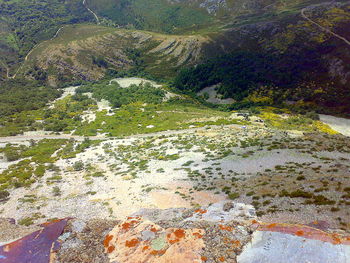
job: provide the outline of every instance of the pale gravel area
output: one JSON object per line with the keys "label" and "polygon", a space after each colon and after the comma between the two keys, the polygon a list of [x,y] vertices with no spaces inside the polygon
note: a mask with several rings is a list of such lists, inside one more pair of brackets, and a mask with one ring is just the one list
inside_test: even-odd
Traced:
{"label": "pale gravel area", "polygon": [[[213,135],[221,137],[221,133],[233,134],[242,137],[263,134],[264,129],[254,126],[251,131],[230,127],[223,128],[213,128],[206,131],[201,130],[193,134],[158,135],[158,137],[132,138],[106,140],[99,145],[88,149],[84,152],[79,154],[74,159],[61,159],[55,163],[61,170],[57,173],[49,171],[36,183],[29,188],[21,188],[12,190],[10,200],[0,206],[1,216],[19,219],[37,212],[50,218],[71,216],[86,219],[97,217],[102,218],[122,218],[142,208],[190,207],[194,204],[205,205],[225,199],[225,194],[215,194],[210,191],[201,191],[192,195],[193,200],[186,200],[174,192],[179,191],[184,194],[188,194],[189,190],[193,185],[188,179],[188,175],[183,164],[190,160],[195,162],[185,167],[191,169],[199,169],[212,166],[215,161],[204,162],[205,154],[199,151],[199,146],[194,145],[191,150],[180,149],[178,141],[183,139],[195,141],[195,135],[202,137],[207,133],[210,139]],[[96,177],[86,178],[88,171],[74,171],[71,166],[78,161],[82,161],[85,165],[91,165],[96,172],[103,171],[103,177]],[[220,165],[223,170],[232,170],[242,171],[243,167],[251,169],[250,161],[236,163],[223,160]],[[152,157],[152,153],[159,153],[166,155],[179,154],[179,158],[175,160],[161,160]],[[136,161],[146,160],[147,168],[143,169],[130,167],[125,161]],[[19,201],[26,195],[34,195],[36,199],[35,203]],[[53,196],[53,189],[55,186],[59,187],[62,196]],[[63,179],[50,183],[49,177],[60,175]],[[152,141],[151,147],[142,150],[142,144]],[[46,221],[47,217],[39,220]]]}
{"label": "pale gravel area", "polygon": [[[71,216],[82,219],[101,218],[113,218],[120,219],[143,208],[191,207],[196,204],[203,205],[218,202],[227,198],[225,194],[207,190],[191,192],[194,183],[188,179],[188,171],[193,170],[204,171],[209,167],[220,168],[220,174],[234,172],[244,177],[287,162],[305,162],[309,157],[298,154],[292,150],[281,152],[274,151],[268,152],[257,152],[248,158],[232,155],[219,159],[214,156],[221,153],[220,147],[216,150],[210,150],[206,144],[220,144],[230,140],[235,141],[247,138],[258,138],[275,132],[261,126],[251,126],[244,129],[238,126],[215,127],[178,133],[163,133],[156,135],[144,137],[132,137],[121,139],[107,139],[98,145],[90,148],[79,154],[75,158],[58,160],[55,165],[59,167],[59,172],[47,171],[45,175],[29,188],[12,189],[10,200],[0,205],[1,216],[18,219],[38,213],[47,216],[37,221],[44,221],[50,218],[61,218]],[[90,170],[74,171],[73,164],[81,160],[86,167],[91,166]],[[26,195],[32,195],[36,198],[36,202],[24,202],[19,199]],[[154,154],[165,156],[178,154],[178,158],[165,160],[154,157]],[[249,149],[243,150],[239,147],[233,147],[232,151],[236,154],[240,154]],[[148,167],[143,168],[133,165],[143,159]],[[95,172],[102,172],[103,177],[86,177]],[[61,192],[61,196],[54,196],[53,187],[58,187]],[[61,176],[61,179],[50,181],[53,176]],[[219,171],[214,170],[214,177],[219,177]],[[187,145],[191,145],[191,149],[183,148]],[[208,159],[208,154],[215,155]],[[186,165],[188,161],[192,162]]]}
{"label": "pale gravel area", "polygon": [[110,81],[110,85],[113,82],[117,82],[122,88],[126,88],[130,86],[131,85],[138,85],[148,83],[157,88],[163,87],[155,82],[141,78],[133,77],[131,78],[119,78],[113,79]]}
{"label": "pale gravel area", "polygon": [[51,102],[50,101],[49,108],[49,109],[53,109],[54,108],[54,104],[58,101],[63,99],[67,97],[67,96],[71,96],[75,94],[76,89],[80,87],[78,86],[70,86],[72,87],[68,87],[63,89],[63,93],[60,97],[55,100]]}
{"label": "pale gravel area", "polygon": [[217,93],[216,88],[219,86],[217,85],[212,85],[214,86],[207,87],[197,93],[197,95],[202,96],[205,94],[209,94],[209,98],[205,101],[215,104],[231,104],[235,102],[235,100],[231,98],[223,99],[222,99],[220,94]]}
{"label": "pale gravel area", "polygon": [[350,136],[350,119],[341,118],[328,115],[326,115],[320,114],[320,120],[326,124],[327,124],[334,130],[346,136]]}
{"label": "pale gravel area", "polygon": [[[162,88],[163,86],[159,84],[156,83],[156,82],[141,78],[133,77],[131,78],[118,78],[110,80],[110,85],[112,82],[116,82],[123,88],[127,88],[132,85],[137,85],[149,83],[150,84],[154,87],[157,88]],[[180,97],[180,95],[170,92],[165,90],[165,97],[163,101],[166,101],[172,98],[176,97]]]}

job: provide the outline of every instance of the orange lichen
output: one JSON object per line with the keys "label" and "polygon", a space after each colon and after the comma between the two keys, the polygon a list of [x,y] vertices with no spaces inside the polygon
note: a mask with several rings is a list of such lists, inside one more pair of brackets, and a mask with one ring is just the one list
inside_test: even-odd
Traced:
{"label": "orange lichen", "polygon": [[147,246],[144,246],[142,250],[144,251],[149,249],[151,247]]}
{"label": "orange lichen", "polygon": [[139,242],[140,241],[136,238],[133,239],[128,241],[128,239],[125,243],[125,246],[128,247],[135,247]]}
{"label": "orange lichen", "polygon": [[179,239],[175,239],[173,240],[169,240],[169,242],[171,245],[180,241]]}
{"label": "orange lichen", "polygon": [[230,243],[232,243],[234,247],[240,247],[241,246],[241,242],[238,240],[234,240]]}
{"label": "orange lichen", "polygon": [[233,231],[233,227],[223,225],[219,225],[219,227],[221,230],[225,230],[231,232]]}
{"label": "orange lichen", "polygon": [[140,220],[141,220],[141,217],[140,216],[134,217],[130,216],[126,218],[128,219],[127,220],[135,219]]}
{"label": "orange lichen", "polygon": [[225,261],[225,258],[223,257],[221,257],[217,259],[220,261],[223,262]]}
{"label": "orange lichen", "polygon": [[113,246],[109,246],[107,250],[108,253],[111,253],[115,250],[115,246],[111,245]]}
{"label": "orange lichen", "polygon": [[203,237],[204,236],[199,233],[195,232],[194,234],[193,232],[193,236],[197,237],[198,239]]}
{"label": "orange lichen", "polygon": [[[132,220],[128,222],[124,222],[121,226],[123,230],[129,230],[134,224],[139,223],[139,220]],[[130,219],[132,219],[131,217]]]}
{"label": "orange lichen", "polygon": [[252,220],[252,224],[258,224],[258,221],[254,219]]}
{"label": "orange lichen", "polygon": [[150,231],[155,232],[159,231],[154,227],[153,226],[150,230]]}
{"label": "orange lichen", "polygon": [[109,244],[112,239],[113,239],[113,235],[108,235],[105,237],[105,241],[104,239],[103,244],[105,248],[109,247]]}
{"label": "orange lichen", "polygon": [[154,256],[158,255],[162,256],[161,255],[165,254],[166,250],[160,250],[156,251],[158,250],[153,250],[149,253]]}
{"label": "orange lichen", "polygon": [[178,230],[174,231],[174,233],[177,238],[181,238],[185,237],[185,231],[182,229],[176,229]]}
{"label": "orange lichen", "polygon": [[203,261],[207,261],[208,258],[204,256],[201,256],[201,260]]}
{"label": "orange lichen", "polygon": [[123,230],[128,230],[130,228],[131,224],[127,222],[126,222],[121,225]]}
{"label": "orange lichen", "polygon": [[303,236],[304,235],[304,231],[300,230],[299,230],[294,233],[298,236]]}
{"label": "orange lichen", "polygon": [[332,236],[333,242],[333,244],[338,245],[336,244],[341,244],[342,243],[341,240],[337,234],[333,234]]}
{"label": "orange lichen", "polygon": [[196,209],[198,210],[195,210],[195,213],[203,214],[207,213],[207,210],[200,209]]}
{"label": "orange lichen", "polygon": [[277,226],[277,224],[275,223],[271,223],[273,224],[270,224],[266,227],[268,228],[272,228]]}

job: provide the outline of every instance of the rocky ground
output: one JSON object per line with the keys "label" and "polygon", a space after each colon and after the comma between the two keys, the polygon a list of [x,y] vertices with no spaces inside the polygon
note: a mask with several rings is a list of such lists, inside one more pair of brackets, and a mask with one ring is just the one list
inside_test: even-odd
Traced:
{"label": "rocky ground", "polygon": [[[56,256],[56,263],[83,262],[247,262],[346,262],[349,252],[347,235],[350,230],[350,146],[346,123],[332,117],[321,116],[322,120],[342,134],[338,134],[319,122],[305,121],[316,127],[302,131],[281,127],[281,122],[292,127],[296,117],[288,114],[273,114],[269,112],[254,116],[245,113],[231,112],[227,119],[237,120],[236,124],[191,126],[187,129],[165,131],[121,137],[107,137],[103,134],[86,139],[69,133],[53,134],[41,131],[30,132],[17,137],[0,138],[0,147],[7,150],[0,153],[1,186],[10,191],[0,191],[0,245],[4,245],[0,251],[0,262],[29,262],[9,255],[7,244],[26,236],[19,246],[48,232],[57,234],[62,245]],[[193,115],[193,119],[185,119],[189,123],[215,123],[222,116],[200,117]],[[95,111],[86,114],[87,121],[101,110],[109,110],[109,102],[98,102]],[[307,255],[307,249],[320,250],[317,257],[292,257],[297,252]],[[144,80],[135,78],[113,80],[125,86]],[[26,184],[18,184],[21,178],[27,176],[31,168],[35,179]],[[61,98],[74,94],[74,88],[67,88]],[[275,253],[287,245],[291,249],[285,254]],[[22,153],[22,157],[8,160],[17,151]],[[37,224],[62,218],[66,219],[39,226]],[[13,186],[3,184],[14,177]],[[36,262],[49,262],[39,258]],[[299,246],[307,240],[307,246]],[[40,174],[40,166],[45,166]]]}
{"label": "rocky ground", "polygon": [[50,218],[59,218],[71,216],[86,220],[96,217],[121,219],[142,208],[196,207],[228,199],[232,199],[252,205],[257,209],[257,214],[265,221],[275,221],[290,223],[306,223],[316,220],[325,220],[335,227],[349,230],[349,216],[348,206],[350,146],[347,137],[339,135],[328,135],[314,134],[302,135],[274,130],[258,123],[244,127],[236,125],[217,127],[210,127],[196,130],[164,133],[120,139],[106,139],[71,158],[60,158],[53,164],[55,168],[46,172],[40,179],[29,187],[13,189],[9,199],[0,204],[1,216],[18,219],[33,218],[40,223]]}
{"label": "rocky ground", "polygon": [[79,219],[69,219],[57,220],[33,229],[19,226],[8,220],[2,220],[0,227],[13,230],[17,237],[33,232],[19,240],[12,243],[1,234],[0,242],[5,241],[0,248],[0,262],[33,262],[24,260],[35,258],[36,262],[49,263],[68,263],[89,262],[104,263],[115,262],[122,263],[179,262],[183,263],[202,262],[218,263],[222,262],[233,263],[246,263],[257,262],[262,263],[283,262],[287,263],[306,262],[314,263],[325,262],[333,263],[348,262],[350,254],[350,237],[344,233],[327,228],[327,224],[321,221],[313,222],[308,225],[296,225],[276,223],[265,223],[257,221],[255,210],[252,206],[230,201],[225,201],[196,209],[172,208],[164,210],[156,209],[143,209],[122,220],[100,219],[83,220]]}

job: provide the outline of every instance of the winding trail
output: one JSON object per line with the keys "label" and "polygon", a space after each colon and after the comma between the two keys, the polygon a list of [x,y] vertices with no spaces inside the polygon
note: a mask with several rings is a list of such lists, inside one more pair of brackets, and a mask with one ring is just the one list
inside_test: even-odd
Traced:
{"label": "winding trail", "polygon": [[[14,143],[23,142],[31,140],[37,141],[45,139],[74,139],[78,141],[82,141],[86,138],[89,138],[91,140],[110,140],[121,139],[142,138],[146,138],[156,136],[166,136],[177,135],[187,133],[191,133],[201,131],[206,131],[207,127],[216,128],[222,127],[222,125],[209,125],[206,127],[202,127],[186,129],[176,130],[169,130],[157,132],[149,133],[145,133],[126,136],[122,137],[123,136],[115,137],[106,137],[102,135],[98,136],[82,136],[65,134],[55,135],[21,135],[4,137],[0,137],[0,143]],[[224,125],[225,128],[242,129],[242,125],[231,124],[229,125]]]}
{"label": "winding trail", "polygon": [[86,1],[87,0],[83,0],[83,4],[88,11],[93,14],[96,20],[97,24],[100,24],[100,21],[96,13],[94,12],[87,6]]}
{"label": "winding trail", "polygon": [[308,17],[305,13],[306,12],[308,7],[301,9],[301,16],[305,19],[311,23],[315,25],[323,31],[324,31],[330,34],[343,41],[349,46],[350,46],[350,41],[336,33],[335,33],[329,29],[319,24]]}
{"label": "winding trail", "polygon": [[7,73],[7,77],[8,79],[12,79],[16,78],[16,77],[18,73],[23,67],[25,63],[28,59],[32,52],[39,46],[43,44],[56,38],[61,30],[66,26],[63,26],[58,29],[53,37],[49,39],[39,43],[34,46],[27,54],[24,60],[20,66],[16,71],[14,75],[10,76],[9,71],[9,69],[6,65]]}
{"label": "winding trail", "polygon": [[[0,63],[3,64],[5,67],[7,72],[6,75],[7,79],[12,79],[16,78],[16,77],[19,72],[23,67],[25,63],[28,59],[29,57],[36,48],[41,45],[56,38],[61,30],[66,26],[61,26],[56,32],[54,36],[53,37],[49,39],[39,43],[34,46],[27,54],[24,60],[20,66],[12,76],[10,74],[8,66],[2,62]],[[96,13],[91,10],[86,4],[86,0],[83,0],[83,4],[86,9],[91,13],[93,14],[96,20],[97,24],[100,24],[100,21]]]}
{"label": "winding trail", "polygon": [[9,68],[8,67],[4,62],[0,61],[1,64],[5,67],[6,71],[6,76],[8,80],[9,78]]}

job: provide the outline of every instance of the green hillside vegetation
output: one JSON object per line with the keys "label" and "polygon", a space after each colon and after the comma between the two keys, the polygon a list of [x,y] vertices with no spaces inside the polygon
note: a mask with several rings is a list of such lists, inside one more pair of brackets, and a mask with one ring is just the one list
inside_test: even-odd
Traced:
{"label": "green hillside vegetation", "polygon": [[[210,59],[197,66],[182,69],[175,80],[175,85],[178,89],[186,91],[197,92],[208,86],[219,84],[217,91],[226,98],[233,98],[238,101],[240,105],[262,104],[262,100],[251,98],[253,94],[263,97],[270,97],[268,104],[280,105],[287,101],[294,103],[295,108],[315,109],[321,112],[333,112],[345,114],[350,114],[350,94],[348,73],[350,64],[349,48],[345,43],[321,30],[308,22],[296,20],[275,34],[272,38],[262,34],[257,41],[250,41],[246,38],[247,46],[233,51],[227,54]],[[344,5],[340,8],[320,8],[307,14],[319,24],[338,32],[344,37],[350,38],[349,31],[344,30],[350,26],[349,5]],[[336,60],[339,66],[332,65]],[[238,36],[238,34],[232,34],[232,38]]]}
{"label": "green hillside vegetation", "polygon": [[34,110],[39,109],[43,107],[50,101],[58,97],[60,93],[60,91],[50,87],[45,86],[39,82],[35,81],[30,81],[21,79],[23,80],[12,80],[0,83],[0,116],[2,117],[7,116],[25,111]]}
{"label": "green hillside vegetation", "polygon": [[93,21],[93,17],[86,9],[80,0],[65,1],[55,0],[9,0],[11,1],[0,0],[0,24],[8,30],[0,31],[0,43],[2,47],[0,51],[1,60],[11,66],[15,63],[8,53],[15,53],[18,60],[22,60],[35,44],[39,43],[52,37],[60,27],[65,24],[73,24],[83,22]]}
{"label": "green hillside vegetation", "polygon": [[165,96],[165,92],[161,89],[155,88],[149,83],[141,84],[139,86],[135,85],[132,85],[127,88],[123,88],[116,82],[112,82],[108,85],[106,81],[98,84],[93,84],[84,86],[77,89],[78,94],[89,92],[93,92],[93,97],[100,101],[102,99],[107,100],[111,103],[114,108],[116,108],[132,103],[139,102],[155,104],[160,104],[163,100]]}
{"label": "green hillside vegetation", "polygon": [[213,18],[208,15],[207,12],[201,9],[193,7],[187,3],[183,4],[172,4],[164,0],[131,0],[112,1],[110,0],[90,0],[86,3],[101,16],[109,19],[122,26],[127,26],[133,28],[153,31],[155,32],[172,33],[180,30],[184,28],[192,27],[198,25],[208,24],[213,22]]}

